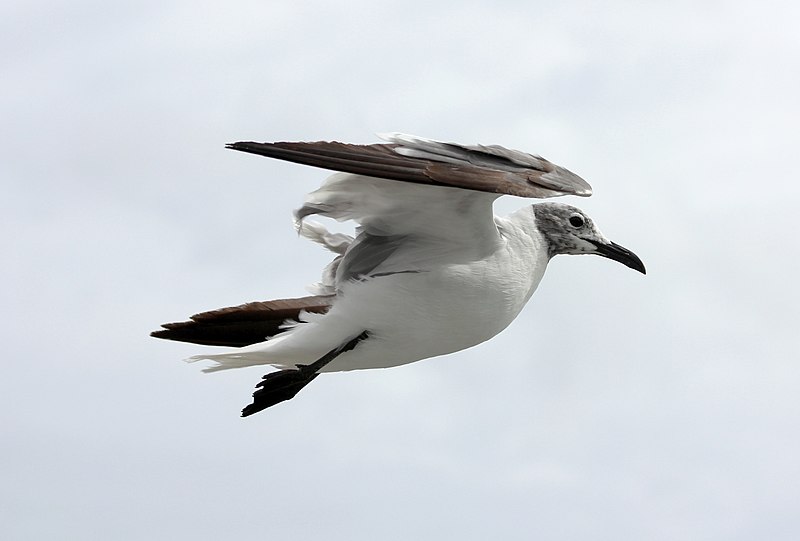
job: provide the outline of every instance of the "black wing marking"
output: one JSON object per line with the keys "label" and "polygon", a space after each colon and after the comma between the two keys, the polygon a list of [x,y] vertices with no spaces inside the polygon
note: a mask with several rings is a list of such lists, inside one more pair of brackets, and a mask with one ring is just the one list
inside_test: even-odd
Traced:
{"label": "black wing marking", "polygon": [[264,341],[269,337],[284,331],[281,326],[288,320],[296,320],[302,310],[314,313],[326,313],[334,301],[335,296],[310,296],[301,298],[254,302],[192,315],[189,321],[163,324],[162,329],[152,332],[151,336],[164,339],[216,346],[240,347]]}

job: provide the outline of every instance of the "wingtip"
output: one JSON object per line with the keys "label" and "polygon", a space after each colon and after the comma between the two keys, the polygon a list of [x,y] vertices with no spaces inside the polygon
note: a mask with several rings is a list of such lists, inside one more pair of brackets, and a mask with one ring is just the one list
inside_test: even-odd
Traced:
{"label": "wingtip", "polygon": [[243,150],[248,143],[247,142],[239,141],[239,142],[228,143],[224,144],[226,149],[239,150]]}

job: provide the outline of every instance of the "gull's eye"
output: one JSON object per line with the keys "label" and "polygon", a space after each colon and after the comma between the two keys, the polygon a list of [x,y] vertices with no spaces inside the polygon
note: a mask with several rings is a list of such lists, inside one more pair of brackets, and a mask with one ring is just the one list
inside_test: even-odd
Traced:
{"label": "gull's eye", "polygon": [[569,222],[573,227],[578,228],[582,227],[585,224],[584,219],[581,215],[577,214],[573,214],[573,215],[569,217]]}

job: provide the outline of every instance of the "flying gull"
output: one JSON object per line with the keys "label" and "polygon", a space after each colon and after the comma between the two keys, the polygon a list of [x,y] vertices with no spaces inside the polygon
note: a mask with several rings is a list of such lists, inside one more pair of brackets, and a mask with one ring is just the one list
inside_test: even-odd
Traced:
{"label": "flying gull", "polygon": [[[537,287],[551,258],[560,254],[596,254],[621,263],[644,274],[645,266],[633,252],[605,238],[586,213],[566,204],[547,202],[529,205],[503,218],[493,215],[493,202],[503,194],[532,198],[547,198],[564,195],[591,196],[591,186],[577,175],[538,156],[496,146],[452,144],[396,133],[381,136],[387,143],[361,145],[327,142],[232,143],[227,148],[336,171],[295,213],[298,233],[337,254],[308,297],[257,302],[195,314],[190,321],[164,324],[154,337],[236,349],[193,356],[189,361],[212,360],[206,372],[266,364],[280,369],[264,376],[242,416],[248,416],[293,397],[322,372],[393,367],[469,348],[495,336],[514,320]],[[333,232],[307,218],[315,215],[357,223],[356,237]]]}

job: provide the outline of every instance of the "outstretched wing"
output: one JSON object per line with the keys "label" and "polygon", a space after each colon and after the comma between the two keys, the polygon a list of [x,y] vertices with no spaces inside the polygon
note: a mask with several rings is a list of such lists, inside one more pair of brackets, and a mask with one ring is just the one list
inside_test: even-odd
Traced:
{"label": "outstretched wing", "polygon": [[361,145],[332,142],[280,142],[272,143],[240,142],[229,144],[227,148],[341,172],[413,183],[438,185],[485,192],[533,198],[544,198],[565,195],[590,196],[591,186],[575,174],[540,157],[495,145],[489,146],[476,145],[472,146],[440,142],[413,136],[395,133],[382,136],[388,143]]}

